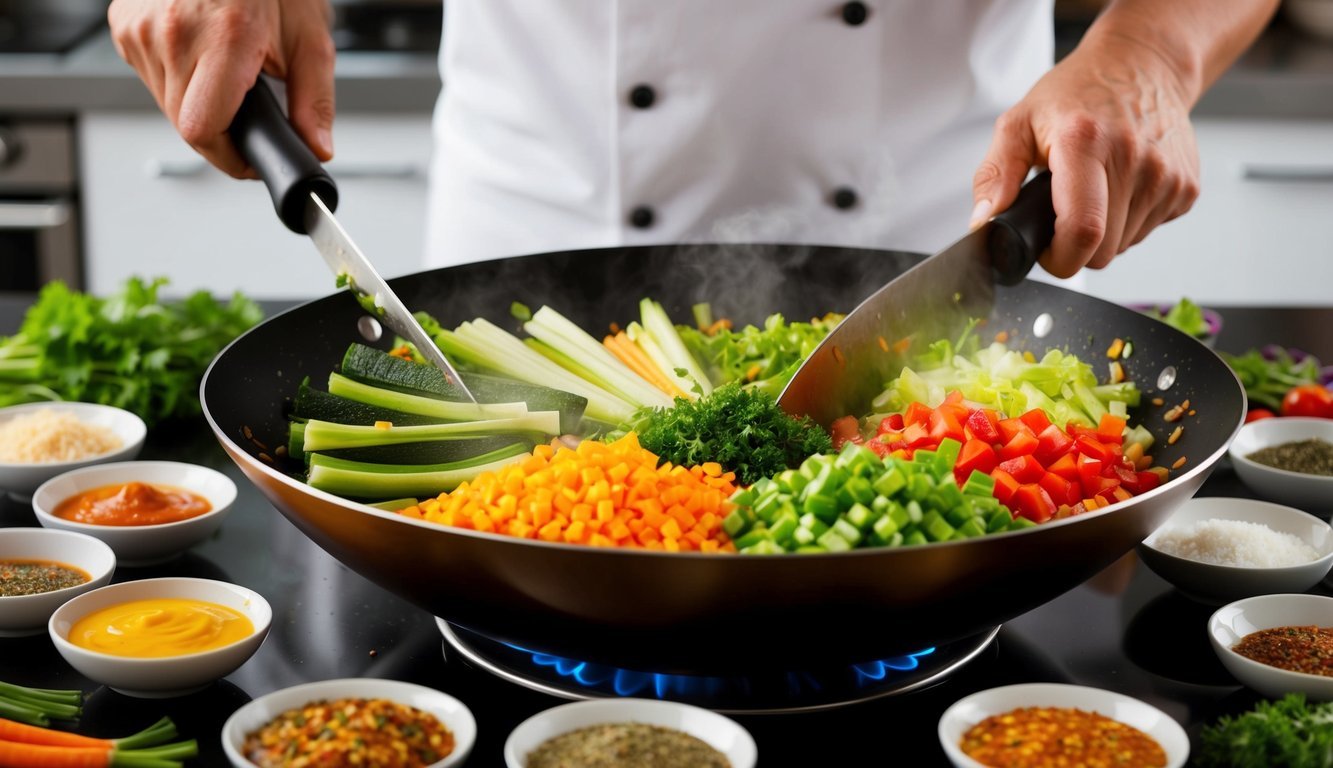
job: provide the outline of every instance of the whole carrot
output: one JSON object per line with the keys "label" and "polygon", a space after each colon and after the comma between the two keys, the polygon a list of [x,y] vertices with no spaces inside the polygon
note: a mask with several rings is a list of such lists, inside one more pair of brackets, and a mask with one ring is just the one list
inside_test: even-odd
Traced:
{"label": "whole carrot", "polygon": [[197,743],[192,740],[148,749],[122,751],[113,747],[79,747],[57,746],[0,741],[0,764],[9,768],[180,768],[182,759],[197,755]]}
{"label": "whole carrot", "polygon": [[61,747],[131,750],[159,744],[175,737],[177,732],[174,723],[165,716],[153,725],[131,736],[118,739],[97,738],[25,724],[0,718],[0,742],[6,742]]}

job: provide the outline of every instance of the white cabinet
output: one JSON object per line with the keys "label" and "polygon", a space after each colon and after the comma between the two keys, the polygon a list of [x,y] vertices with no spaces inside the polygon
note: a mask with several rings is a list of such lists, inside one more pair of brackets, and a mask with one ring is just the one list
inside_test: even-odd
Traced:
{"label": "white cabinet", "polygon": [[[308,238],[289,232],[277,218],[266,188],[260,182],[236,181],[209,166],[181,140],[167,120],[157,112],[85,112],[79,122],[88,289],[100,295],[114,290],[130,275],[169,277],[168,295],[179,296],[202,288],[221,296],[239,289],[254,298],[308,298],[334,292],[333,278]],[[339,114],[334,130],[335,158],[327,167],[340,188],[339,221],[385,277],[420,271],[426,212],[426,179],[431,148],[429,114]]]}
{"label": "white cabinet", "polygon": [[1190,213],[1155,230],[1138,246],[1119,256],[1105,271],[1087,271],[1082,291],[1114,301],[1144,300],[1173,302],[1185,295],[1204,305],[1327,305],[1333,302],[1333,122],[1200,118],[1195,121],[1201,157],[1201,194]]}

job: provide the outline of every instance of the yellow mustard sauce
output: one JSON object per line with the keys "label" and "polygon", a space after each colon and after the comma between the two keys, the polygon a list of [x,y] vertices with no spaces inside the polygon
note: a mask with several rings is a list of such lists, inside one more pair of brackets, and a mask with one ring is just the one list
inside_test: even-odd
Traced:
{"label": "yellow mustard sauce", "polygon": [[172,598],[159,598],[127,602],[96,611],[76,621],[70,632],[69,641],[79,647],[111,655],[141,658],[156,658],[191,654],[223,647],[253,634],[255,626],[246,616],[230,608],[206,601]]}

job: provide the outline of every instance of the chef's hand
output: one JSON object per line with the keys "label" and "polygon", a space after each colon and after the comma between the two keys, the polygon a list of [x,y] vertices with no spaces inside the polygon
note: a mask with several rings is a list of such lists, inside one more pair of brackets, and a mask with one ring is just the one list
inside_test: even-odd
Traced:
{"label": "chef's hand", "polygon": [[252,87],[261,71],[286,81],[289,117],[296,130],[322,162],[332,158],[331,129],[334,115],[333,44],[328,30],[330,9],[327,0],[113,0],[107,16],[115,45],[123,58],[136,69],[160,107],[186,141],[215,166],[237,178],[255,178],[255,173],[232,146],[227,130],[247,91]]}
{"label": "chef's hand", "polygon": [[1082,45],[1044,76],[1018,104],[998,118],[989,152],[975,174],[973,226],[1010,206],[1031,167],[1047,167],[1052,173],[1052,197],[1056,216],[1054,240],[1039,262],[1055,277],[1069,277],[1084,266],[1101,269],[1120,253],[1144,238],[1155,227],[1188,211],[1199,193],[1199,159],[1190,117],[1191,90],[1155,51],[1122,38],[1114,44]]}

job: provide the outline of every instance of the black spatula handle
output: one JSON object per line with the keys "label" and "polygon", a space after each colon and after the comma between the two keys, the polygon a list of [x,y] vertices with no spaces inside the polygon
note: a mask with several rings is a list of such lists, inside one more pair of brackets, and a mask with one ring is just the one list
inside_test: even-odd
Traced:
{"label": "black spatula handle", "polygon": [[272,91],[261,77],[246,95],[229,128],[229,133],[240,154],[257,172],[269,190],[278,216],[290,230],[306,235],[305,212],[310,193],[316,193],[331,211],[336,210],[338,199],[337,185],[287,119]]}
{"label": "black spatula handle", "polygon": [[1039,257],[1050,245],[1053,238],[1055,217],[1051,193],[1051,173],[1043,170],[1022,187],[1015,201],[1008,209],[994,217],[989,244],[997,282],[1002,285],[1014,285],[1021,281],[1031,270]]}

